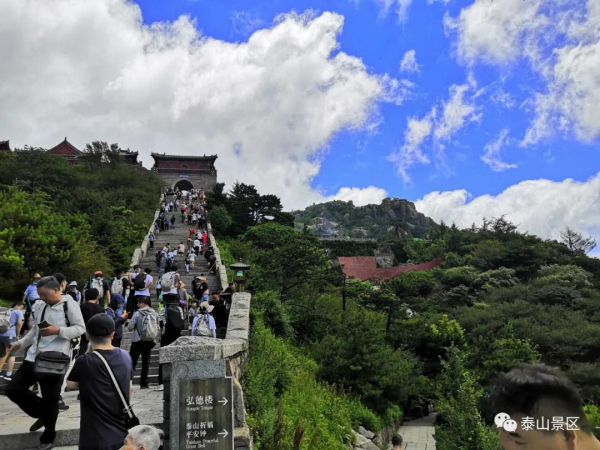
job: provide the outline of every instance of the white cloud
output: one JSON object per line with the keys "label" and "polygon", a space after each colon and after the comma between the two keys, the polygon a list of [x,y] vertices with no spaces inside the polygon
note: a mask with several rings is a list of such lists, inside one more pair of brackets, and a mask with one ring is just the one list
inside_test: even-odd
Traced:
{"label": "white cloud", "polygon": [[248,11],[239,11],[235,10],[231,15],[232,29],[232,34],[245,37],[250,34],[254,32],[265,25],[264,21],[256,14]]}
{"label": "white cloud", "polygon": [[71,142],[80,147],[93,140],[101,139],[140,151],[143,160],[149,167],[151,150],[179,154],[218,154],[217,166],[220,181],[231,183],[237,180],[256,185],[260,192],[280,195],[286,208],[298,208],[327,198],[309,185],[320,169],[320,162],[332,136],[344,129],[372,129],[378,121],[377,106],[382,101],[402,102],[402,83],[389,77],[371,74],[360,59],[340,51],[338,39],[343,27],[343,17],[337,14],[305,15],[290,14],[281,16],[271,28],[256,31],[246,42],[230,43],[199,35],[194,22],[185,15],[175,21],[144,25],[140,9],[135,3],[123,0],[57,0],[50,2],[40,0],[0,1],[0,52],[5,70],[0,80],[0,136],[18,147],[26,144],[51,147],[67,136]]}
{"label": "white cloud", "polygon": [[386,16],[392,8],[396,14],[398,18],[399,22],[403,22],[407,19],[408,15],[408,11],[411,5],[413,0],[373,0],[378,3],[381,9],[381,15]]}
{"label": "white cloud", "polygon": [[420,68],[416,60],[416,50],[410,50],[405,53],[403,58],[400,64],[400,72],[407,72],[411,73],[416,72],[420,72]]}
{"label": "white cloud", "polygon": [[470,6],[463,8],[457,18],[446,17],[444,21],[447,32],[457,34],[456,47],[458,59],[470,65],[482,62],[499,66],[505,69],[521,70],[520,61],[529,62],[530,67],[539,74],[543,81],[543,88],[532,97],[534,115],[532,123],[523,140],[522,145],[534,144],[557,133],[565,135],[572,134],[581,141],[592,142],[600,136],[600,25],[600,3],[596,0],[506,0],[494,2],[487,0],[475,0]]}
{"label": "white cloud", "polygon": [[380,204],[382,200],[389,196],[386,190],[374,186],[370,186],[365,188],[341,188],[337,194],[327,197],[324,201],[342,200],[343,201],[352,201],[355,206],[362,206],[370,204]]}
{"label": "white cloud", "polygon": [[[476,89],[475,81],[470,79],[468,83],[461,85],[452,85],[449,90],[450,97],[447,101],[435,106],[421,119],[411,117],[407,119],[407,127],[404,138],[404,144],[389,155],[388,160],[395,163],[399,174],[403,177],[405,183],[411,180],[408,169],[415,164],[430,164],[430,158],[423,148],[425,143],[429,140],[427,148],[431,154],[435,156],[438,161],[443,161],[445,144],[460,130],[468,123],[480,120],[481,116],[474,104],[474,99],[478,96],[478,92],[474,92],[469,99],[464,97],[467,93]],[[437,113],[441,109],[441,114]]]}
{"label": "white cloud", "polygon": [[481,158],[483,162],[487,164],[493,171],[498,172],[517,167],[517,164],[509,164],[501,160],[500,153],[503,147],[509,144],[509,129],[503,129],[500,133],[497,139],[485,145],[484,149],[485,153]]}
{"label": "white cloud", "polygon": [[407,127],[404,138],[405,142],[403,146],[388,156],[388,160],[396,164],[398,172],[406,182],[411,180],[408,172],[409,168],[416,163],[428,164],[431,160],[422,152],[421,147],[422,143],[431,135],[433,123],[431,113],[420,120],[413,117],[408,119]]}
{"label": "white cloud", "polygon": [[508,220],[519,225],[520,231],[537,235],[543,238],[558,239],[560,230],[568,226],[586,234],[592,235],[600,242],[600,173],[584,182],[579,182],[569,179],[559,182],[542,179],[525,181],[508,188],[497,196],[485,195],[470,199],[470,194],[465,190],[430,193],[415,203],[417,210],[437,221],[443,220],[448,224],[454,223],[461,228],[469,227],[474,223],[480,225],[484,217],[489,219],[505,215]]}

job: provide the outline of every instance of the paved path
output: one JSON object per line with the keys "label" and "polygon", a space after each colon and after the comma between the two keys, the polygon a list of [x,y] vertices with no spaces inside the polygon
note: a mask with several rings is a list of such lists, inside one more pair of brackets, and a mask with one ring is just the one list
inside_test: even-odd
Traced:
{"label": "paved path", "polygon": [[[29,428],[35,420],[24,413],[5,396],[0,396],[0,449],[5,448],[2,441],[7,441],[6,435],[17,435],[28,434],[26,441],[28,445],[38,440],[41,432],[30,433]],[[134,392],[132,398],[132,404],[135,412],[142,424],[151,424],[162,425],[163,417],[163,392],[148,390],[140,390],[138,386],[134,386]],[[57,431],[79,430],[80,417],[80,402],[76,400],[78,392],[65,392],[62,397],[70,409],[60,413],[57,423]]]}
{"label": "paved path", "polygon": [[[434,423],[435,419],[435,415],[431,415],[419,419],[407,422],[397,430],[402,437],[404,442],[402,449],[405,450],[436,450],[436,443],[434,438],[435,428]],[[392,449],[391,444],[389,449]]]}

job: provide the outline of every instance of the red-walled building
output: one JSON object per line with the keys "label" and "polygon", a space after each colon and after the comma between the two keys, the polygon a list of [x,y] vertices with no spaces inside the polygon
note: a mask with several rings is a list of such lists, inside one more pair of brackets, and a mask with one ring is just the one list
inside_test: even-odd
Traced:
{"label": "red-walled building", "polygon": [[83,153],[69,142],[65,136],[64,141],[52,148],[47,150],[48,153],[59,155],[65,157],[69,163],[76,164],[77,162],[77,158],[83,154]]}
{"label": "red-walled building", "polygon": [[152,170],[156,172],[168,188],[173,189],[177,188],[181,190],[199,189],[210,190],[216,185],[217,173],[215,166],[215,162],[218,156],[216,155],[191,156],[187,155],[172,155],[153,153],[151,155],[155,162]]}

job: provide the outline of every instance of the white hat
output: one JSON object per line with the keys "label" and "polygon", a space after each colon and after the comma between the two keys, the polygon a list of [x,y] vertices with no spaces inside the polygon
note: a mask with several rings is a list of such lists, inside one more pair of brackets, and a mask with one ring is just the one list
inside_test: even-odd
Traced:
{"label": "white hat", "polygon": [[77,286],[77,282],[75,281],[71,281],[68,286]]}
{"label": "white hat", "polygon": [[204,309],[208,311],[209,313],[213,311],[214,309],[214,305],[210,305],[208,302],[204,301],[199,305],[200,309]]}

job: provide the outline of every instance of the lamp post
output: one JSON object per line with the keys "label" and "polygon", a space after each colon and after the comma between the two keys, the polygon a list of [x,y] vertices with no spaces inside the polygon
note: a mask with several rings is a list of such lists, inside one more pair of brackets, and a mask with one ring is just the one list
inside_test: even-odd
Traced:
{"label": "lamp post", "polygon": [[250,270],[251,266],[243,263],[241,257],[239,262],[230,265],[230,267],[234,272],[234,281],[236,285],[236,292],[242,292],[244,284],[247,278],[246,272]]}

